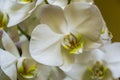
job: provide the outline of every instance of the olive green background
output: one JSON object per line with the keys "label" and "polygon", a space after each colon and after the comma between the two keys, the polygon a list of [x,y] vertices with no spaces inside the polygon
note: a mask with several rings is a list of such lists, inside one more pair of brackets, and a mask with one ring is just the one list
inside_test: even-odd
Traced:
{"label": "olive green background", "polygon": [[113,35],[113,40],[112,38],[113,42],[119,41],[120,43],[120,0],[94,0],[96,5],[97,5],[101,12],[107,25],[109,30],[111,31]]}

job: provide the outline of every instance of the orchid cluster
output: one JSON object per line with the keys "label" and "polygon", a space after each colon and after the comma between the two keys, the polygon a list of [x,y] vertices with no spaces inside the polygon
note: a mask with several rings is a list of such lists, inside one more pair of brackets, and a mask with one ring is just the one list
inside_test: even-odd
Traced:
{"label": "orchid cluster", "polygon": [[111,33],[108,29],[99,9],[95,4],[93,0],[0,0],[0,80],[119,80],[120,74],[120,43],[111,41],[112,37],[113,37]]}

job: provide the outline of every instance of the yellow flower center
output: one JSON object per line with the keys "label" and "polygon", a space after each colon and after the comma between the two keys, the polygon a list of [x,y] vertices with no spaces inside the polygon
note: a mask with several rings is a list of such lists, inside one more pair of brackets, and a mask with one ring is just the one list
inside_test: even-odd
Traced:
{"label": "yellow flower center", "polygon": [[63,39],[62,45],[65,49],[70,50],[70,53],[73,54],[77,54],[82,53],[83,45],[84,44],[82,36],[80,33],[76,32],[77,33],[71,33],[66,35]]}
{"label": "yellow flower center", "polygon": [[91,68],[88,68],[88,70],[90,73],[90,78],[93,80],[103,80],[103,79],[105,76],[107,70],[108,69],[103,66],[104,65],[99,64],[101,63],[97,61],[95,65]]}
{"label": "yellow flower center", "polygon": [[30,3],[34,1],[35,0],[21,0],[21,2],[25,2]]}
{"label": "yellow flower center", "polygon": [[0,10],[0,30],[2,30],[6,28],[8,23],[9,18],[7,14],[3,14]]}
{"label": "yellow flower center", "polygon": [[34,2],[34,0],[17,0],[18,3],[23,4],[28,4]]}
{"label": "yellow flower center", "polygon": [[24,78],[28,79],[36,77],[35,76],[35,72],[37,68],[37,64],[33,64],[31,65],[27,64],[28,62],[25,58],[22,62],[22,63],[18,69],[18,74]]}

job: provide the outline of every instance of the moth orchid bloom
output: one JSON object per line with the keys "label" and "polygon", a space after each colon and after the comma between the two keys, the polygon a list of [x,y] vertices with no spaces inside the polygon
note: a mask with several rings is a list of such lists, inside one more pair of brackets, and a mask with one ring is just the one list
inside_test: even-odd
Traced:
{"label": "moth orchid bloom", "polygon": [[[41,64],[36,63],[31,57],[29,54],[29,49],[28,51],[29,46],[29,42],[27,41],[25,37],[22,37],[20,38],[21,46],[20,46],[22,51],[22,55],[21,53],[19,53],[15,45],[11,39],[4,30],[2,36],[2,42],[4,47],[6,51],[3,50],[1,55],[3,57],[5,57],[3,58],[2,59],[2,63],[3,63],[7,64],[4,66],[6,67],[2,66],[3,67],[2,70],[5,74],[13,80],[17,80],[18,77],[19,80],[30,79],[34,79],[38,80],[42,79],[43,80],[47,80],[48,76],[49,77],[51,69],[47,66],[45,66]],[[9,64],[5,58],[9,57],[7,58],[9,58],[9,59],[12,63]],[[8,53],[9,51],[9,55],[7,55],[3,56],[2,54],[7,53]],[[15,65],[14,67],[10,67],[9,65]],[[16,63],[15,60],[13,63],[14,58],[16,59]],[[14,56],[13,57],[9,56],[10,55]],[[21,56],[19,55],[21,54]]]}
{"label": "moth orchid bloom", "polygon": [[66,6],[71,3],[76,2],[86,3],[93,4],[93,0],[44,0],[45,2],[45,3],[59,6],[64,9],[65,7]]}
{"label": "moth orchid bloom", "polygon": [[[30,46],[30,53],[33,59],[35,59],[37,62],[42,63],[48,65],[56,66],[60,66],[64,64],[67,66],[67,65],[71,64],[74,60],[74,55],[72,54],[79,54],[83,52],[83,50],[90,50],[94,48],[96,48],[96,46],[100,45],[99,43],[100,33],[101,35],[102,26],[104,25],[102,20],[101,15],[99,11],[95,5],[91,5],[86,3],[74,3],[69,5],[63,10],[59,7],[51,5],[45,5],[41,7],[40,16],[41,21],[40,19],[41,24],[36,27],[33,31],[31,35]],[[68,64],[65,64],[66,62]]]}
{"label": "moth orchid bloom", "polygon": [[[10,27],[15,25],[19,23],[25,19],[29,16],[30,16],[31,12],[35,9],[37,5],[37,1],[35,0],[0,0],[0,11],[3,15],[3,18],[2,18],[4,21],[4,22],[1,23],[6,24],[5,21],[6,21],[8,21],[7,27]],[[42,0],[39,0],[39,5],[40,3],[40,1]],[[6,27],[4,26],[0,26],[1,27]]]}
{"label": "moth orchid bloom", "polygon": [[109,44],[104,46],[100,49],[96,49],[85,53],[81,55],[77,56],[76,61],[73,66],[71,70],[64,72],[69,76],[74,80],[118,80],[118,79],[120,76],[120,67],[119,69],[120,63],[120,57],[119,59],[120,53],[120,43],[111,43],[113,44]]}

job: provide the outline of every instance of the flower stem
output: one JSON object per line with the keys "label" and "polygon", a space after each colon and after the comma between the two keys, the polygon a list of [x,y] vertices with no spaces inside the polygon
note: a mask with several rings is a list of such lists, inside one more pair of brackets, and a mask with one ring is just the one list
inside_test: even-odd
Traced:
{"label": "flower stem", "polygon": [[21,33],[26,36],[27,39],[30,40],[30,36],[22,29],[21,28],[18,24],[17,26],[18,28]]}
{"label": "flower stem", "polygon": [[70,4],[71,0],[68,0],[68,3],[66,4]]}
{"label": "flower stem", "polygon": [[46,4],[48,4],[50,3],[46,0],[44,0]]}

